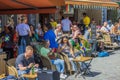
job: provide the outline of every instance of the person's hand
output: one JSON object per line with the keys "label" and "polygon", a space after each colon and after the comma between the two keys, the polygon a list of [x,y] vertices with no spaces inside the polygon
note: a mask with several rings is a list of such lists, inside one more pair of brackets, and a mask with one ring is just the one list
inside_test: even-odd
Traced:
{"label": "person's hand", "polygon": [[55,52],[55,48],[54,47],[51,51],[53,54]]}
{"label": "person's hand", "polygon": [[63,49],[68,45],[64,45],[63,47],[62,45],[62,49]]}
{"label": "person's hand", "polygon": [[34,64],[35,63],[30,63],[28,67],[29,68],[31,68]]}
{"label": "person's hand", "polygon": [[38,68],[39,66],[39,64],[36,64],[33,66]]}

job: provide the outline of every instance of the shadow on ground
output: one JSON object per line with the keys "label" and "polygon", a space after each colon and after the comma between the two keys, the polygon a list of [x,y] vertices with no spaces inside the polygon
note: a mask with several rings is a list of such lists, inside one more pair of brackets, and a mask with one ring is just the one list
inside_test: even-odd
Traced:
{"label": "shadow on ground", "polygon": [[93,77],[97,76],[101,74],[101,72],[92,72],[94,71],[90,72],[89,74],[83,76],[88,77]]}

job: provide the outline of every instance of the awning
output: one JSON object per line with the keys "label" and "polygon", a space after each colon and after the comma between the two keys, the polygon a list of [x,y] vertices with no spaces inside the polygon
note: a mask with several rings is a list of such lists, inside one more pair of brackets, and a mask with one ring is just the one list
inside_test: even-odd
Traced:
{"label": "awning", "polygon": [[76,7],[91,8],[104,8],[102,7],[111,8],[115,8],[119,6],[117,3],[113,2],[112,2],[109,0],[104,1],[106,0],[68,0],[64,2],[66,3],[64,4],[74,5]]}
{"label": "awning", "polygon": [[56,9],[56,6],[60,6],[65,4],[64,0],[0,0],[0,14],[18,14],[25,13],[23,14],[28,13],[55,13]]}

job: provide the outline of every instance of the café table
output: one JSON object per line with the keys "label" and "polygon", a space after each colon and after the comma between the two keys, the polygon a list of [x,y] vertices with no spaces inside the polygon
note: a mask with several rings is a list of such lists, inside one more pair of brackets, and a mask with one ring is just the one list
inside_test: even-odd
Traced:
{"label": "caf\u00e9 table", "polygon": [[30,80],[35,80],[37,77],[37,73],[31,74],[33,73],[28,73],[30,74],[23,74],[23,77],[28,78]]}
{"label": "caf\u00e9 table", "polygon": [[[94,58],[90,57],[78,56],[80,57],[76,57],[76,58],[72,60],[76,63],[77,68],[77,72],[75,76],[76,78],[80,73],[81,75],[85,80],[85,78],[83,74],[86,74],[88,70],[90,73],[89,66],[90,68],[90,63],[91,63],[93,59]],[[83,72],[82,74],[81,65],[78,63],[80,62],[84,64],[86,68]],[[85,62],[89,61],[87,65]],[[79,67],[78,68],[78,66],[79,66]]]}

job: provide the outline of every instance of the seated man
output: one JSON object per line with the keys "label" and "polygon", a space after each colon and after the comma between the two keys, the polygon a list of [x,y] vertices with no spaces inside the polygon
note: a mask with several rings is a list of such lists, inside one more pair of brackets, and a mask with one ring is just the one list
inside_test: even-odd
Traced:
{"label": "seated man", "polygon": [[[16,64],[16,68],[18,71],[18,75],[21,76],[24,74],[28,74],[33,66],[36,67],[40,66],[37,64],[36,65],[34,60],[33,53],[33,48],[31,46],[27,46],[26,49],[25,53],[18,56],[15,63]],[[23,80],[27,80],[25,77]]]}
{"label": "seated man", "polygon": [[[64,73],[64,68],[65,64],[64,66],[64,60],[63,60],[56,58],[55,59],[51,59],[51,63],[55,65],[56,65],[57,71],[61,73],[60,76],[60,78],[64,78],[64,79],[68,76],[62,73]],[[49,56],[51,53],[56,54],[58,53],[52,53],[55,51],[51,50],[50,51],[49,45],[50,45],[49,41],[45,41],[44,43],[44,47],[41,48],[41,55],[45,56],[45,57],[49,58]]]}
{"label": "seated man", "polygon": [[100,31],[105,34],[110,34],[110,30],[107,28],[107,24],[109,23],[105,22],[104,22],[103,26],[102,26]]}

